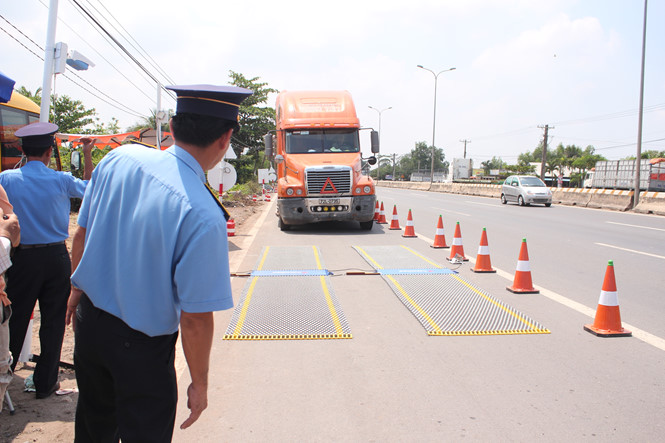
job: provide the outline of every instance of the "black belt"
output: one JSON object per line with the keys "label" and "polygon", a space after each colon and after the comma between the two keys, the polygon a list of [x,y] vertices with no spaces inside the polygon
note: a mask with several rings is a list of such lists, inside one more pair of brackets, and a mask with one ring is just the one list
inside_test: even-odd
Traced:
{"label": "black belt", "polygon": [[55,246],[60,245],[64,245],[66,241],[59,241],[61,242],[57,242],[45,244],[29,244],[31,245],[20,244],[17,249],[26,249],[41,248]]}

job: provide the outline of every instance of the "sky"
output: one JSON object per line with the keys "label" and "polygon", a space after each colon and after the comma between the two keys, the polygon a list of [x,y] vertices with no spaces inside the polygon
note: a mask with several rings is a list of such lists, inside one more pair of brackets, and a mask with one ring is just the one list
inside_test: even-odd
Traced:
{"label": "sky", "polygon": [[[64,42],[96,63],[91,69],[56,77],[54,92],[82,101],[86,108],[95,108],[102,123],[117,117],[123,130],[156,109],[157,84],[99,30],[76,4],[84,8],[163,84],[229,84],[229,70],[260,80],[276,90],[348,90],[352,94],[362,126],[381,130],[381,154],[407,155],[419,141],[442,148],[447,160],[464,157],[464,144],[476,167],[495,156],[514,165],[520,153],[533,151],[543,139],[544,125],[549,125],[549,145],[592,146],[609,160],[636,155],[637,145],[644,2],[637,0],[409,0],[268,1],[172,0],[59,0],[55,42]],[[0,6],[0,71],[32,91],[41,86],[49,0],[1,1]],[[651,0],[648,6],[642,150],[665,150],[665,0]],[[175,109],[175,100],[162,92],[162,109]],[[364,155],[370,155],[368,131],[361,138]],[[436,116],[434,120],[435,73],[455,67],[436,76]],[[274,107],[275,94],[270,96],[268,105]]]}

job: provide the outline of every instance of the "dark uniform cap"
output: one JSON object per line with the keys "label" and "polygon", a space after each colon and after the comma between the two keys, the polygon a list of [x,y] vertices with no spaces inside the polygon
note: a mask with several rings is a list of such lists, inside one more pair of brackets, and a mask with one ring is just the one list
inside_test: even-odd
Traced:
{"label": "dark uniform cap", "polygon": [[30,148],[32,147],[36,148],[49,147],[55,144],[54,134],[58,131],[59,128],[56,124],[44,122],[36,122],[21,128],[15,132],[15,136],[22,139],[22,146]]}
{"label": "dark uniform cap", "polygon": [[238,122],[238,114],[240,103],[249,96],[253,94],[253,91],[243,88],[231,86],[218,86],[201,84],[199,85],[176,85],[166,86],[167,89],[172,90],[177,93],[177,99],[176,114],[183,113],[189,113],[205,115]]}

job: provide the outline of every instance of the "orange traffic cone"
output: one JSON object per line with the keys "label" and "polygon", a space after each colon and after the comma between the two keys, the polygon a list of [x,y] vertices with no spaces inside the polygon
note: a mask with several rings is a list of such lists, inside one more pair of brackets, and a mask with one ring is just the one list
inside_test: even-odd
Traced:
{"label": "orange traffic cone", "polygon": [[373,220],[377,222],[379,221],[380,215],[379,204],[378,199],[375,203],[375,209],[374,216]]}
{"label": "orange traffic cone", "polygon": [[446,258],[449,261],[453,261],[454,259],[464,261],[468,261],[468,258],[465,257],[464,252],[462,240],[461,233],[460,223],[458,221],[456,225],[450,256]]}
{"label": "orange traffic cone", "polygon": [[533,287],[532,282],[526,239],[523,238],[519,255],[513,286],[505,288],[509,291],[515,293],[539,293],[539,290],[537,290]]}
{"label": "orange traffic cone", "polygon": [[380,208],[380,212],[379,219],[377,222],[377,224],[387,224],[387,220],[386,220],[383,202],[381,202]]}
{"label": "orange traffic cone", "polygon": [[265,201],[269,202],[271,201],[271,197],[269,193],[266,193],[264,199]]}
{"label": "orange traffic cone", "polygon": [[409,209],[408,215],[404,232],[402,236],[404,237],[413,238],[417,238],[417,235],[415,234],[413,221],[411,209]]}
{"label": "orange traffic cone", "polygon": [[392,216],[392,220],[389,229],[392,230],[401,230],[400,226],[399,225],[398,217],[396,207],[396,205],[394,205],[393,215]]}
{"label": "orange traffic cone", "polygon": [[632,336],[631,332],[623,328],[621,322],[613,263],[610,259],[607,267],[594,322],[592,325],[585,325],[583,329],[599,337],[617,337]]}
{"label": "orange traffic cone", "polygon": [[235,234],[235,222],[232,218],[227,221],[227,236],[230,237],[234,236]]}
{"label": "orange traffic cone", "polygon": [[491,263],[488,243],[486,231],[486,228],[483,228],[475,266],[471,270],[472,272],[481,273],[496,273],[496,270],[492,268]]}
{"label": "orange traffic cone", "polygon": [[446,243],[444,229],[442,220],[442,216],[440,214],[436,230],[436,232],[433,244],[429,246],[435,248],[450,248]]}

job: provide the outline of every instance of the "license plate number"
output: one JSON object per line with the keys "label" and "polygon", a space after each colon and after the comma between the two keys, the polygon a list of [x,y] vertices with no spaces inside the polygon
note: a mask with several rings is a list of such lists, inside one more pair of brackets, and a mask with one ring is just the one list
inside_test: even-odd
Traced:
{"label": "license plate number", "polygon": [[340,203],[340,199],[339,198],[336,198],[332,199],[318,199],[318,204],[321,205],[335,205]]}

